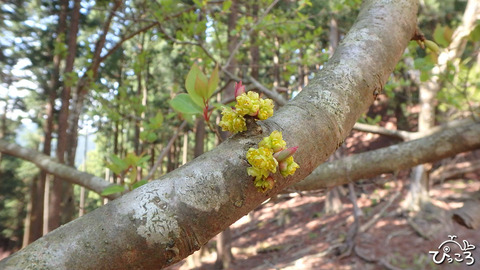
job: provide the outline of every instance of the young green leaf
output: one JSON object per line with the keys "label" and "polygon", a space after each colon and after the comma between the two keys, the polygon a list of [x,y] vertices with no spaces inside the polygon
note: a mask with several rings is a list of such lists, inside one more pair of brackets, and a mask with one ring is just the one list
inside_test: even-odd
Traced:
{"label": "young green leaf", "polygon": [[132,189],[135,189],[149,182],[147,181],[149,180],[142,180],[140,181],[139,181],[135,183],[132,185]]}
{"label": "young green leaf", "polygon": [[178,95],[173,99],[169,102],[172,107],[172,108],[181,113],[188,114],[198,114],[202,113],[202,108],[193,101],[190,95],[183,93]]}
{"label": "young green leaf", "polygon": [[194,63],[191,68],[188,74],[185,82],[185,86],[187,91],[190,96],[192,101],[199,106],[202,107],[204,106],[203,99],[201,96],[199,96],[195,90],[197,77],[201,77],[205,78],[205,81],[207,81],[205,76],[196,63]]}
{"label": "young green leaf", "polygon": [[[208,95],[208,84],[207,80],[203,80],[201,76],[197,76],[196,80],[195,81],[195,93],[202,98],[202,102],[208,100],[209,96]],[[202,108],[204,105],[205,104],[202,104]]]}
{"label": "young green leaf", "polygon": [[164,117],[160,110],[155,116],[155,117],[150,120],[151,124],[152,124],[152,128],[156,129],[160,128],[163,123]]}
{"label": "young green leaf", "polygon": [[113,164],[116,166],[122,171],[128,168],[128,164],[123,160],[121,159],[117,156],[113,154],[110,156],[110,160],[111,158]]}
{"label": "young green leaf", "polygon": [[108,164],[105,166],[108,168],[116,174],[120,174],[124,171],[121,168],[116,165],[112,163]]}
{"label": "young green leaf", "polygon": [[445,30],[445,28],[439,25],[437,25],[434,31],[434,40],[435,42],[443,47],[448,47],[449,43],[445,38],[444,34]]}
{"label": "young green leaf", "polygon": [[215,90],[218,86],[219,81],[218,66],[218,64],[213,71],[208,81],[208,90],[207,99],[211,97]]}
{"label": "young green leaf", "polygon": [[112,185],[110,186],[109,186],[102,191],[100,195],[105,196],[107,196],[115,193],[122,192],[125,190],[124,186],[118,185]]}

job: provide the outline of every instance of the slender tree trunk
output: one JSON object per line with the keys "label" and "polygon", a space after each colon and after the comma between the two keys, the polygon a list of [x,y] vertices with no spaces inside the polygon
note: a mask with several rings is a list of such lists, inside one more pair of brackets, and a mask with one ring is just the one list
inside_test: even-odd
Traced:
{"label": "slender tree trunk", "polygon": [[[453,32],[452,41],[447,48],[440,53],[437,66],[432,69],[432,76],[427,82],[420,84],[420,111],[418,119],[418,131],[423,132],[435,126],[436,110],[436,97],[438,92],[441,88],[443,83],[439,78],[447,71],[447,63],[461,56],[465,49],[467,38],[475,26],[475,20],[480,14],[480,3],[476,0],[469,0],[464,13],[461,25]],[[410,210],[417,211],[421,208],[423,204],[429,200],[428,190],[429,188],[429,178],[427,173],[428,169],[431,165],[426,164],[416,166],[412,171],[410,189],[407,198],[407,206]]]}
{"label": "slender tree trunk", "polygon": [[[253,78],[258,80],[259,76],[259,72],[260,52],[259,47],[257,43],[258,35],[258,30],[253,30],[250,36],[250,56],[251,60],[250,67],[251,70],[250,73]],[[254,22],[258,19],[258,9],[259,7],[257,2],[254,2],[251,7],[252,18]]]}
{"label": "slender tree trunk", "polygon": [[[231,253],[231,249],[230,228],[228,227],[223,232],[218,235],[218,239],[216,247],[217,249],[217,258],[214,266],[218,269],[228,269],[230,265],[233,260],[233,254]],[[238,35],[231,35],[232,31],[236,28],[238,17],[238,1],[233,1],[230,12],[228,20],[227,31],[228,48],[229,52],[233,51],[239,41]],[[234,82],[230,82],[223,93],[223,100],[230,100],[234,98]],[[237,61],[234,56],[230,62],[230,65],[225,68],[232,74],[235,74],[237,69]],[[222,139],[226,139],[230,134],[227,132],[221,132]]]}
{"label": "slender tree trunk", "polygon": [[273,53],[274,51],[273,60],[273,87],[275,91],[280,85],[280,66],[279,62],[280,54],[279,46],[280,46],[279,42],[279,38],[276,36],[275,35],[274,40]]}
{"label": "slender tree trunk", "polygon": [[[62,103],[59,115],[59,121],[57,145],[57,158],[60,163],[65,164],[65,155],[67,151],[67,144],[70,139],[67,133],[68,127],[68,121],[69,109],[71,94],[71,87],[66,83],[61,96]],[[76,52],[76,43],[79,24],[80,6],[80,0],[75,0],[73,9],[71,13],[70,26],[68,42],[68,55],[66,60],[65,73],[65,80],[69,81],[68,77],[73,70],[74,63]],[[53,189],[50,198],[51,197],[49,219],[49,231],[50,231],[60,226],[61,222],[61,208],[63,188],[63,181],[56,176],[53,181]]]}
{"label": "slender tree trunk", "polygon": [[[142,71],[144,58],[143,55],[145,39],[145,34],[142,34],[141,39],[141,43],[137,45],[139,50],[136,61],[138,61],[140,67],[136,68],[135,73],[137,80],[137,98],[143,102],[144,99],[143,94],[144,94],[142,80],[143,80]],[[143,113],[138,114],[138,112],[134,112],[137,117],[135,120],[134,133],[134,151],[136,155],[140,155],[141,151],[140,140],[140,131],[141,121],[138,119]]]}
{"label": "slender tree trunk", "polygon": [[[0,139],[2,139],[5,137],[7,129],[7,115],[9,104],[6,100],[5,102],[5,106],[3,107],[3,111],[0,120]],[[0,151],[0,164],[2,163],[3,155],[2,151],[1,153]],[[9,84],[8,87],[10,86]]]}
{"label": "slender tree trunk", "polygon": [[[325,213],[339,213],[343,209],[343,205],[341,201],[342,186],[337,186],[327,193],[326,198],[325,205],[324,209]],[[333,55],[338,45],[339,40],[339,36],[337,22],[336,18],[333,15],[330,20],[329,45],[330,57]],[[341,151],[341,147],[335,152],[335,154],[330,157],[330,162],[334,160],[334,159],[338,159],[342,156]]]}

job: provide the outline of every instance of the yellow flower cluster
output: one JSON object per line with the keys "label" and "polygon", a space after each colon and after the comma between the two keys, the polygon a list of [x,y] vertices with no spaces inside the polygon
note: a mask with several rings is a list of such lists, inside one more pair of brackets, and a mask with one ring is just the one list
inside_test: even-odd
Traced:
{"label": "yellow flower cluster", "polygon": [[281,150],[286,147],[286,143],[283,139],[282,137],[282,133],[276,130],[275,129],[268,137],[264,137],[260,143],[259,142],[259,147],[266,147],[271,149],[275,152],[277,152]]}
{"label": "yellow flower cluster", "polygon": [[257,117],[261,120],[265,120],[272,116],[273,116],[273,109],[274,107],[273,100],[269,99],[261,99],[260,102],[260,106]]}
{"label": "yellow flower cluster", "polygon": [[261,100],[258,93],[251,91],[247,93],[244,93],[236,97],[236,99],[237,103],[235,107],[239,114],[243,115],[247,115],[254,116],[256,115],[260,108],[260,102]]}
{"label": "yellow flower cluster", "polygon": [[281,132],[277,131],[273,131],[270,136],[266,137],[259,143],[259,149],[251,148],[247,151],[246,156],[247,160],[252,166],[247,169],[248,175],[255,177],[254,184],[260,191],[264,192],[273,188],[275,180],[270,175],[270,173],[276,173],[278,165],[282,175],[285,177],[294,173],[299,166],[293,159],[292,155],[294,154],[298,147],[294,147],[285,149],[287,143],[283,140]]}
{"label": "yellow flower cluster", "polygon": [[237,104],[236,104],[234,109],[225,107],[222,108],[222,118],[219,124],[223,131],[228,131],[234,133],[240,132],[246,130],[246,126],[244,116],[247,115],[258,118],[260,120],[265,120],[273,115],[274,102],[270,99],[261,99],[258,93],[251,91],[250,92],[241,94],[236,97]]}
{"label": "yellow flower cluster", "polygon": [[223,107],[222,116],[222,118],[220,122],[219,121],[219,126],[225,131],[229,131],[233,133],[241,132],[247,130],[245,118],[236,111],[231,108]]}
{"label": "yellow flower cluster", "polygon": [[246,156],[248,161],[253,167],[248,168],[248,174],[252,176],[256,177],[256,180],[261,180],[259,179],[268,177],[270,172],[274,173],[276,172],[276,168],[278,164],[277,160],[273,156],[273,150],[265,147],[261,147],[258,149],[250,148],[247,152]]}

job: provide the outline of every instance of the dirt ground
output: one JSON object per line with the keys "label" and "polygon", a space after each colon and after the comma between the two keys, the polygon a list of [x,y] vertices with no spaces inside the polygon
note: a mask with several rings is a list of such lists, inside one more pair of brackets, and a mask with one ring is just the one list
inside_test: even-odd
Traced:
{"label": "dirt ground", "polygon": [[[284,194],[265,203],[231,226],[233,238],[232,249],[234,261],[229,269],[462,269],[480,269],[480,234],[478,230],[469,229],[452,221],[452,210],[462,207],[464,200],[475,198],[480,200],[480,172],[463,175],[461,179],[454,179],[435,184],[430,190],[431,203],[424,210],[413,215],[401,209],[408,190],[408,170],[398,174],[398,180],[394,181],[392,175],[382,175],[371,181],[355,182],[357,203],[363,214],[359,218],[359,230],[355,238],[349,237],[354,230],[353,206],[347,195],[342,196],[343,210],[337,214],[324,214],[325,193]],[[460,263],[455,261],[449,264],[446,259],[442,264],[435,264],[429,251],[439,251],[438,246],[448,239],[448,235],[457,235],[456,241],[461,244],[466,240],[477,247],[472,252],[472,257],[476,262],[470,266],[466,266],[467,259]],[[207,245],[207,250],[201,259],[202,263],[201,267],[195,267],[186,259],[168,268],[170,270],[195,269],[215,269],[214,264],[216,258],[214,238]],[[349,254],[346,243],[351,238],[354,244]],[[451,256],[455,252],[452,247]]]}

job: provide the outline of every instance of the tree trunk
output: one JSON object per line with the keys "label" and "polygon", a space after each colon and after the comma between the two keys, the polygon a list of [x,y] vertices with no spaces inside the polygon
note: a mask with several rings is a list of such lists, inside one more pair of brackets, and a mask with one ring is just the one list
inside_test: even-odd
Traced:
{"label": "tree trunk", "polygon": [[[217,256],[215,264],[215,269],[228,269],[230,266],[230,264],[233,260],[233,255],[231,251],[231,236],[230,229],[228,226],[223,233],[218,234],[218,239],[222,239],[222,241],[217,241],[216,250],[217,248]],[[238,1],[233,1],[230,9],[230,13],[228,19],[227,35],[228,43],[228,48],[229,52],[233,51],[239,41],[238,35],[231,35],[232,31],[236,28],[238,17]],[[223,100],[232,100],[234,97],[234,83],[235,82],[231,81],[224,91],[223,94]],[[231,74],[235,74],[237,69],[237,61],[234,56],[230,62],[229,66],[226,67],[227,71],[231,73]],[[221,132],[222,140],[226,139],[230,134],[227,132]]]}
{"label": "tree trunk", "polygon": [[[324,209],[325,213],[330,214],[335,213],[339,213],[343,209],[343,205],[341,201],[341,191],[342,187],[338,186],[333,188],[332,190],[327,193],[326,198]],[[337,47],[338,47],[339,37],[337,22],[336,18],[333,15],[330,21],[329,41],[329,45],[330,57],[332,57]],[[336,158],[337,159],[341,157],[341,147],[339,147],[335,153],[335,154],[331,156],[331,161]]]}
{"label": "tree trunk", "polygon": [[[57,147],[57,158],[60,163],[65,164],[65,155],[67,151],[67,144],[72,138],[69,137],[67,133],[68,127],[68,120],[71,92],[71,86],[65,83],[61,96],[62,103],[59,116]],[[69,80],[68,78],[73,70],[74,62],[76,54],[77,40],[77,35],[79,26],[80,6],[80,0],[75,0],[73,9],[71,13],[70,26],[68,42],[68,52],[65,69],[65,80]],[[53,181],[53,189],[50,195],[51,201],[50,200],[49,227],[49,231],[53,230],[61,225],[61,205],[63,196],[63,181],[56,176]]]}
{"label": "tree trunk", "polygon": [[[477,0],[469,0],[466,7],[461,24],[454,32],[452,37],[452,41],[446,49],[439,54],[437,66],[432,70],[432,76],[430,80],[420,85],[420,110],[418,122],[418,132],[425,131],[435,126],[436,95],[442,86],[442,82],[439,78],[447,71],[447,63],[461,56],[465,48],[468,36],[475,26],[476,17],[480,14],[480,5]],[[428,192],[429,186],[429,177],[425,165],[419,165],[413,169],[412,173],[410,189],[406,200],[409,210],[418,211],[429,198]]]}
{"label": "tree trunk", "polygon": [[[58,229],[1,262],[0,268],[14,267],[22,269],[32,268],[36,265],[51,269],[79,267],[97,269],[105,268],[116,269],[161,268],[177,262],[198,249],[210,239],[262,203],[267,198],[280,192],[285,188],[303,179],[331,155],[348,134],[358,118],[362,115],[374,100],[373,91],[379,91],[390,75],[415,31],[417,7],[417,1],[390,1],[387,5],[382,1],[366,0],[355,23],[331,59],[303,91],[285,106],[276,111],[274,116],[258,123],[261,128],[245,132],[234,136],[210,151],[156,181],[152,181],[132,191],[94,211]],[[294,175],[284,178],[278,172],[274,176],[276,180],[274,188],[266,193],[261,193],[256,189],[247,173],[248,164],[245,160],[245,154],[249,147],[257,143],[274,130],[282,131],[286,145],[299,146],[294,159],[301,165]]]}
{"label": "tree trunk", "polygon": [[[259,45],[257,44],[258,34],[258,30],[253,30],[250,36],[250,59],[251,57],[250,67],[251,71],[250,72],[251,77],[258,80],[259,76],[259,72],[260,54]],[[257,21],[258,17],[258,9],[259,7],[257,2],[254,2],[251,7],[251,9],[252,17],[253,21]]]}

